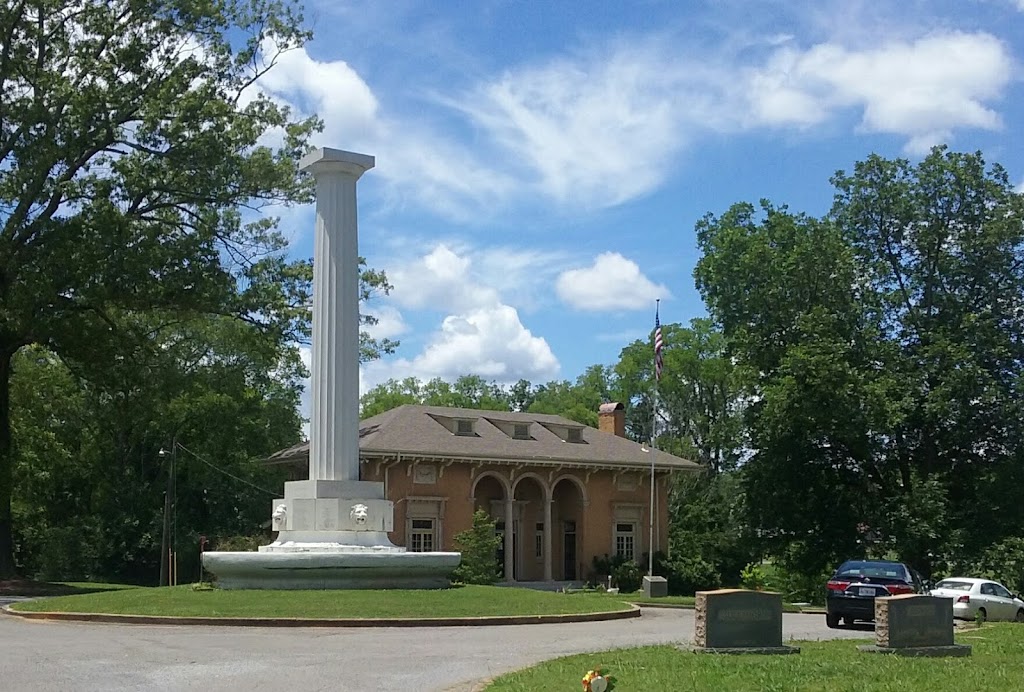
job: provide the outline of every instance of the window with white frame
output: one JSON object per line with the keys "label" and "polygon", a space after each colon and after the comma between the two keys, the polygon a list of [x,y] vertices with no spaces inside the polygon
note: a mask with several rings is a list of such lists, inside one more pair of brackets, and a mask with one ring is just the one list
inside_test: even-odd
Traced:
{"label": "window with white frame", "polygon": [[434,552],[435,548],[436,527],[436,523],[434,519],[410,519],[411,526],[408,541],[408,550],[412,552]]}
{"label": "window with white frame", "polygon": [[634,503],[613,503],[612,528],[613,539],[611,548],[615,555],[634,561],[638,558],[637,548],[641,539],[639,528],[644,515],[644,506]]}
{"label": "window with white frame", "polygon": [[630,561],[635,560],[636,530],[636,524],[631,522],[616,522],[614,536],[616,555]]}
{"label": "window with white frame", "polygon": [[407,497],[405,545],[410,552],[433,552],[439,549],[443,544],[443,523],[445,498],[431,497]]}

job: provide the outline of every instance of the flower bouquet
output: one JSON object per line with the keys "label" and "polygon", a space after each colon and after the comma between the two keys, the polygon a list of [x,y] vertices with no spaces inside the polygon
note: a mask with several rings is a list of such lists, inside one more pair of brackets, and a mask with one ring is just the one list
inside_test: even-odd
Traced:
{"label": "flower bouquet", "polygon": [[615,678],[611,676],[599,667],[589,671],[582,679],[583,692],[611,692],[615,686]]}

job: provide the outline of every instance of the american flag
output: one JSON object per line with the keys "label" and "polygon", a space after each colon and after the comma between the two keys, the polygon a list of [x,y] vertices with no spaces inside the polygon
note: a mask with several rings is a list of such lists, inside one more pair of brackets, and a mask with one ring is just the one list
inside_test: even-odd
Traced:
{"label": "american flag", "polygon": [[656,308],[656,315],[654,337],[654,359],[656,380],[660,382],[663,366],[663,357],[662,353],[663,347],[663,340],[659,316],[660,306]]}

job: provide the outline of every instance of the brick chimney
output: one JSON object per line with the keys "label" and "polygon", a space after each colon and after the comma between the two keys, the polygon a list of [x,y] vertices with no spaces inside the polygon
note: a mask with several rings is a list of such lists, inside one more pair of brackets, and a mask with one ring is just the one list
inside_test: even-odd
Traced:
{"label": "brick chimney", "polygon": [[620,437],[625,437],[625,415],[623,403],[613,402],[601,404],[599,411],[599,431],[610,433]]}

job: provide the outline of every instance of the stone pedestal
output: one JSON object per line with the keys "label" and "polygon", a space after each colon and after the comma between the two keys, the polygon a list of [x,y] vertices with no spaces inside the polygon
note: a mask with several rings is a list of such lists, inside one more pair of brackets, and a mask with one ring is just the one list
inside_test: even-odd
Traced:
{"label": "stone pedestal", "polygon": [[799,653],[799,648],[782,645],[782,599],[779,593],[751,591],[739,589],[723,589],[713,591],[697,592],[695,607],[695,649],[702,652],[737,654],[749,653],[764,654],[788,654]]}
{"label": "stone pedestal", "polygon": [[924,595],[908,594],[875,599],[875,620],[876,642],[874,646],[866,645],[858,647],[861,651],[873,653],[889,653],[907,656],[969,656],[972,647],[954,644],[952,603],[950,599]]}
{"label": "stone pedestal", "polygon": [[643,576],[643,592],[645,597],[650,598],[659,598],[668,596],[668,590],[667,579],[659,576]]}
{"label": "stone pedestal", "polygon": [[279,539],[255,553],[233,552],[205,552],[202,563],[223,588],[303,589],[308,588],[436,588],[448,585],[449,576],[460,561],[460,553],[411,553],[390,543],[387,533],[393,530],[393,504],[385,498],[383,483],[359,481],[359,281],[356,184],[361,175],[376,164],[372,156],[325,148],[309,153],[300,163],[300,169],[311,173],[316,181],[317,206],[313,290],[311,406],[309,480],[285,483],[284,497],[272,502],[272,525]]}

